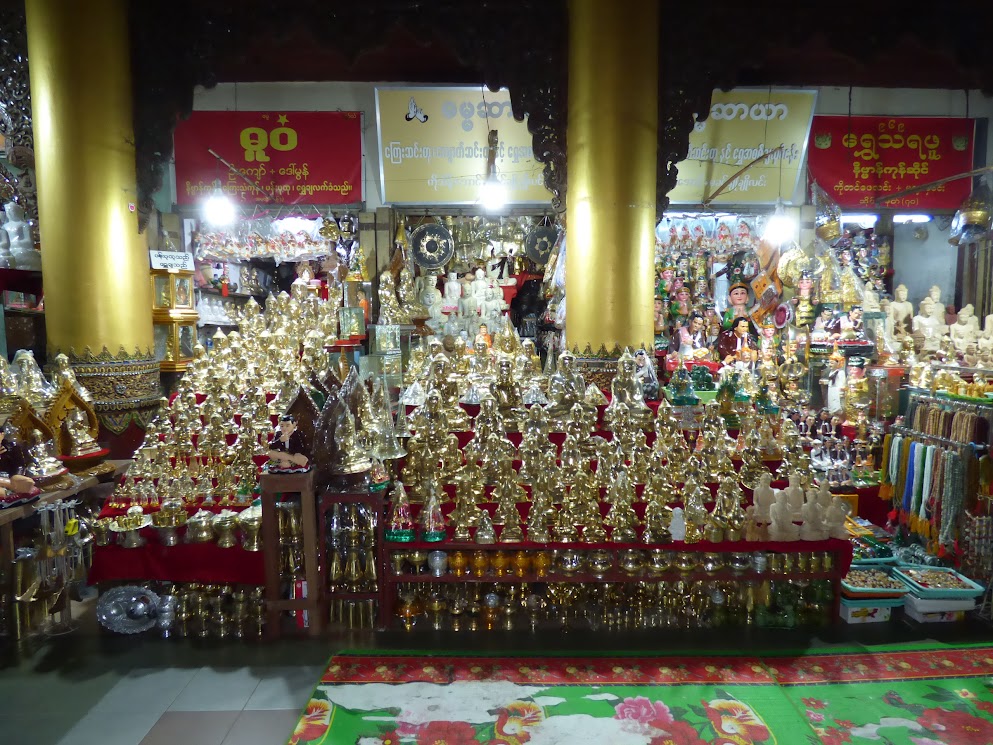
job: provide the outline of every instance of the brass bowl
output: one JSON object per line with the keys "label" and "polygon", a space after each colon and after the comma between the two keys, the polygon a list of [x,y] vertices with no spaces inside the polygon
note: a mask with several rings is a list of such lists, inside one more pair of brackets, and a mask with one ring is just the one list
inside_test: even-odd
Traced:
{"label": "brass bowl", "polygon": [[680,552],[676,554],[675,561],[675,568],[683,572],[689,572],[694,570],[698,565],[697,554],[688,552]]}
{"label": "brass bowl", "polygon": [[701,565],[705,572],[710,573],[715,573],[724,567],[724,563],[721,554],[708,552],[703,554],[701,558]]}
{"label": "brass bowl", "polygon": [[205,543],[213,540],[213,529],[209,518],[201,518],[196,516],[187,521],[185,540],[188,543]]}
{"label": "brass bowl", "polygon": [[244,550],[253,552],[261,550],[261,538],[260,533],[262,520],[261,511],[248,508],[240,513],[236,521],[243,534],[242,547]]}
{"label": "brass bowl", "polygon": [[560,552],[557,558],[557,568],[564,573],[571,574],[581,569],[582,565],[582,555],[577,550],[568,549]]}
{"label": "brass bowl", "polygon": [[622,570],[630,574],[635,574],[641,571],[645,565],[645,558],[642,551],[634,549],[622,551],[619,557],[619,565]]}
{"label": "brass bowl", "polygon": [[672,569],[673,561],[673,552],[662,549],[653,549],[648,551],[648,561],[646,567],[647,571],[652,574],[662,574]]}
{"label": "brass bowl", "polygon": [[[586,557],[586,565],[589,571],[596,577],[602,577],[613,567],[613,556],[610,552],[601,549],[589,552]],[[564,565],[563,571],[569,571]]]}

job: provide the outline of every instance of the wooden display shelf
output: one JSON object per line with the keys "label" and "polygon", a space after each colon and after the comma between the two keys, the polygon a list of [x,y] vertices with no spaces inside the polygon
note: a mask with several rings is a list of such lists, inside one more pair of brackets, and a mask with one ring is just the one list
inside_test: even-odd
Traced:
{"label": "wooden display shelf", "polygon": [[237,291],[230,291],[224,296],[219,289],[212,287],[199,287],[195,290],[201,292],[208,294],[223,297],[242,298],[246,299],[251,298],[264,298],[268,295],[265,293],[248,293]]}
{"label": "wooden display shelf", "polygon": [[470,574],[459,576],[450,573],[437,577],[431,574],[418,574],[388,575],[386,580],[395,584],[408,583],[515,583],[542,583],[546,584],[567,583],[608,583],[690,581],[747,581],[820,580],[837,578],[838,574],[835,570],[814,572],[795,572],[776,574],[752,570],[736,571],[727,568],[709,572],[700,568],[685,572],[673,569],[654,574],[644,570],[632,574],[620,569],[612,569],[603,573],[593,573],[589,571],[580,571],[569,573],[558,571],[540,575],[530,573],[523,575],[509,574],[501,575],[489,574],[478,576]]}
{"label": "wooden display shelf", "polygon": [[[284,630],[280,615],[286,611],[307,612],[309,624],[305,632],[311,636],[318,636],[323,632],[326,620],[324,584],[320,579],[318,559],[316,504],[312,472],[288,474],[263,473],[260,477],[262,512],[262,531],[265,572],[266,637],[278,638]],[[293,583],[296,578],[283,578],[280,571],[280,543],[276,505],[284,494],[300,494],[304,565],[304,578],[307,584],[307,597],[291,599],[281,596],[284,583]]]}

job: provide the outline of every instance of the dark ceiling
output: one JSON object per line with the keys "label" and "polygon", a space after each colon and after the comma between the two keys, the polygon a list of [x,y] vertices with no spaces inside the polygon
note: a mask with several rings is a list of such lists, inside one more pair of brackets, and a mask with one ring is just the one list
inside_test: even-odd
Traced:
{"label": "dark ceiling", "polygon": [[[251,0],[132,0],[132,22],[139,188],[143,195],[154,193],[171,153],[172,131],[176,118],[191,111],[193,87],[227,81],[373,81],[463,83],[509,88],[516,117],[527,117],[537,159],[544,164],[544,176],[556,207],[563,207],[566,189],[565,118],[567,89],[568,0]],[[676,164],[685,158],[695,113],[707,113],[712,89],[745,85],[906,87],[993,90],[993,58],[987,52],[987,36],[993,26],[993,2],[957,0],[922,7],[872,0],[814,3],[791,0],[713,0],[706,2],[660,0],[659,165],[659,212],[665,209],[668,193],[676,183]]]}

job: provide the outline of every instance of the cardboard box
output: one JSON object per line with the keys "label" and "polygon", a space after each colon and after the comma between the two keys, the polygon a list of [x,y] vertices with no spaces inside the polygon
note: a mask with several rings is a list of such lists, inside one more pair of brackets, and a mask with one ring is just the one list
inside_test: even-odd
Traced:
{"label": "cardboard box", "polygon": [[884,622],[891,620],[892,607],[869,606],[855,606],[842,603],[840,607],[839,615],[846,623],[853,624],[860,624]]}
{"label": "cardboard box", "polygon": [[905,595],[905,606],[913,610],[919,614],[961,611],[968,611],[973,610],[976,606],[976,601],[974,598],[952,599],[923,599],[911,594]]}
{"label": "cardboard box", "polygon": [[952,611],[923,613],[916,611],[909,607],[905,607],[905,612],[908,617],[920,623],[933,623],[956,622],[964,620],[966,613],[965,611]]}

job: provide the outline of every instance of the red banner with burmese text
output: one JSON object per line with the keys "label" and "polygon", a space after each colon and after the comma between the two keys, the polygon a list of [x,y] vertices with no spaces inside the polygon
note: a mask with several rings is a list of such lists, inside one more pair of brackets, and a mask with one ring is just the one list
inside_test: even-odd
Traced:
{"label": "red banner with burmese text", "polygon": [[[974,119],[960,118],[849,116],[814,116],[808,149],[808,165],[811,177],[844,208],[870,209],[877,198],[965,172],[973,169]],[[971,191],[971,179],[964,178],[896,199],[878,206],[901,210],[956,209]]]}
{"label": "red banner with burmese text", "polygon": [[[179,123],[174,136],[178,204],[194,204],[206,199],[219,178],[224,192],[238,202],[249,204],[354,204],[362,201],[361,184],[362,163],[361,118],[359,112],[290,112],[194,111],[188,119]],[[252,183],[232,172],[208,151],[213,151],[232,165]]]}

